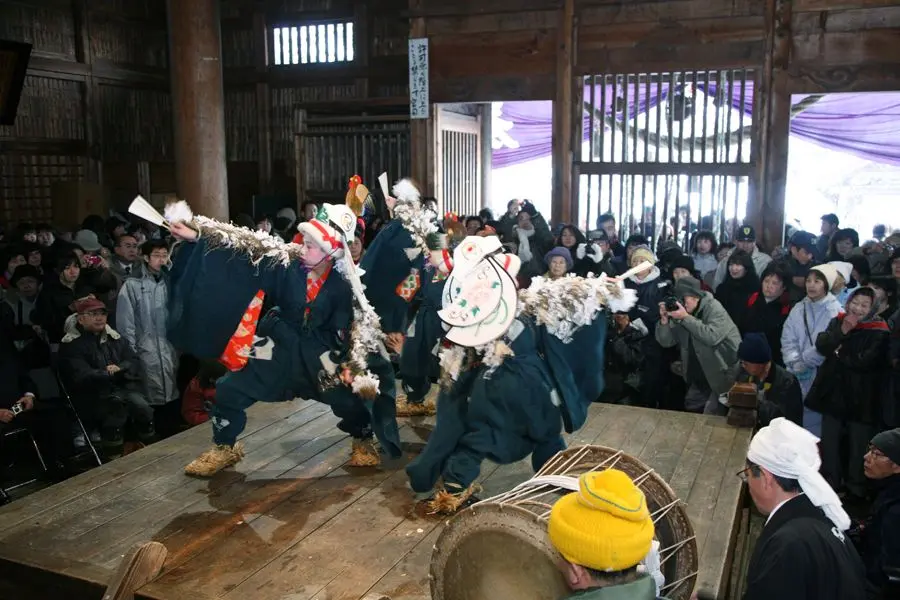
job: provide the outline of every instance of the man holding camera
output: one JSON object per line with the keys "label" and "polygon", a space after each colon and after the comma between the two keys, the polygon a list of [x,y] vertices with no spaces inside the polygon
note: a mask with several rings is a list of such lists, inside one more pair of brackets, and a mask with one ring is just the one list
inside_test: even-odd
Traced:
{"label": "man holding camera", "polygon": [[687,411],[725,415],[728,409],[719,402],[719,397],[730,390],[733,380],[731,373],[738,362],[738,351],[741,341],[740,333],[722,305],[711,294],[702,290],[700,282],[695,277],[683,277],[674,284],[672,297],[659,304],[660,320],[655,333],[657,342],[664,348],[678,346],[682,365],[682,374],[689,388],[685,401],[685,407]]}

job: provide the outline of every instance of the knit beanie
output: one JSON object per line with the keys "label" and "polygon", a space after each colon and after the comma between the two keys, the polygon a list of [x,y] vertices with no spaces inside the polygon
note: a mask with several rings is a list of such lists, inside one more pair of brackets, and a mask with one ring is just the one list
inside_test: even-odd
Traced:
{"label": "knit beanie", "polygon": [[544,259],[545,264],[549,267],[550,262],[553,257],[558,256],[562,257],[565,259],[567,270],[571,270],[573,266],[573,260],[571,254],[568,249],[562,246],[557,246],[545,254]]}
{"label": "knit beanie", "polygon": [[838,272],[835,267],[828,264],[824,264],[813,267],[809,272],[817,272],[823,276],[827,283],[826,292],[830,292],[834,285],[837,278]]}
{"label": "knit beanie", "polygon": [[649,262],[654,265],[657,261],[656,257],[649,247],[650,246],[642,245],[634,248],[630,261],[630,265],[638,264],[644,262]]}
{"label": "knit beanie", "polygon": [[744,337],[739,347],[738,353],[739,359],[748,363],[764,365],[772,361],[772,352],[767,339],[762,333],[748,333]]}
{"label": "knit beanie", "polygon": [[557,501],[552,508],[548,524],[548,535],[552,544],[568,562],[599,571],[622,571],[636,566],[649,553],[654,535],[654,527],[643,492],[635,485],[626,473],[616,469],[608,469],[602,471],[585,473],[579,477],[579,491],[568,494]]}
{"label": "knit beanie", "polygon": [[879,433],[871,439],[871,445],[878,449],[896,464],[900,464],[900,429],[893,429]]}

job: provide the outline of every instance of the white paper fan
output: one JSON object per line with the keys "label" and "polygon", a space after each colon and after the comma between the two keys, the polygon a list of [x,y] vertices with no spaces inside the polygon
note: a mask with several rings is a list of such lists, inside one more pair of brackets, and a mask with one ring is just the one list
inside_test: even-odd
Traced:
{"label": "white paper fan", "polygon": [[137,195],[129,207],[128,212],[157,225],[168,229],[168,225],[162,215],[140,195]]}

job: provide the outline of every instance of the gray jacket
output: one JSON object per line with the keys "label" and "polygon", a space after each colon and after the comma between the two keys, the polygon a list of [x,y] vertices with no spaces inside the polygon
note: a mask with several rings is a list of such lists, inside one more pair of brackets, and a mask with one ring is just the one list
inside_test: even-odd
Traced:
{"label": "gray jacket", "polygon": [[738,363],[738,350],[741,340],[740,332],[722,305],[709,292],[702,292],[701,302],[697,312],[682,321],[669,320],[667,326],[661,323],[657,326],[655,336],[660,345],[667,348],[678,345],[685,375],[688,371],[689,351],[689,341],[693,338],[693,345],[705,377],[712,391],[721,394],[728,392],[733,382],[732,368]]}
{"label": "gray jacket", "polygon": [[176,351],[166,336],[168,312],[167,303],[168,289],[165,275],[158,280],[148,273],[140,278],[129,278],[125,280],[117,299],[117,329],[138,356],[141,366],[141,375],[146,397],[150,405],[161,405],[178,398],[179,394],[175,380],[178,360]]}

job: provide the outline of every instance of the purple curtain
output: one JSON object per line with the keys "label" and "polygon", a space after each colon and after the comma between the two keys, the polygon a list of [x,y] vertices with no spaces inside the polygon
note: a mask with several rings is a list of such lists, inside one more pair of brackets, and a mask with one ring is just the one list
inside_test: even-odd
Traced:
{"label": "purple curtain", "polygon": [[[492,168],[497,169],[549,156],[552,148],[552,102],[548,101],[531,102],[503,102],[500,119],[514,123],[507,135],[519,144],[519,148],[510,148],[506,147],[494,150],[492,154]],[[628,115],[641,114],[654,107],[667,97],[668,84],[662,84],[660,95],[656,95],[656,86],[651,86],[651,93],[648,97],[646,86],[638,86],[637,98],[634,97],[635,86],[629,86]],[[616,107],[613,86],[608,84],[605,88],[606,100],[606,114],[611,115]],[[590,116],[586,111],[583,116],[582,139],[587,140],[590,134]],[[596,85],[594,89],[596,106],[600,109],[604,86]],[[590,101],[590,86],[586,86],[584,94],[585,103]],[[625,111],[621,110],[616,113],[616,118],[621,121],[625,119]],[[594,128],[604,125],[595,121]],[[624,97],[619,107],[624,108]]]}
{"label": "purple curtain", "polygon": [[[900,166],[900,92],[852,93],[826,95],[795,117],[791,123],[791,134],[833,150],[847,152],[864,159]],[[503,104],[501,118],[515,124],[507,134],[519,143],[518,149],[502,148],[493,151],[492,168],[501,168],[550,155],[552,134],[552,102],[512,102]],[[635,106],[639,114],[655,106],[668,95],[667,85],[658,97],[646,97],[645,88],[640,89],[636,100],[629,98],[629,115],[634,114]],[[746,82],[742,103],[740,85],[733,86],[731,105],[751,116],[753,104],[753,82]],[[589,135],[589,116],[585,115],[583,126],[583,140]],[[613,86],[607,86],[607,103],[612,105]],[[597,106],[600,105],[600,85],[595,90]],[[709,93],[714,94],[717,86],[709,85]],[[801,100],[806,96],[794,96],[794,103]],[[619,112],[616,117],[622,120],[625,113]],[[585,98],[589,98],[589,88],[585,88]],[[613,106],[607,106],[607,114],[611,114]],[[650,92],[657,94],[654,85]]]}

